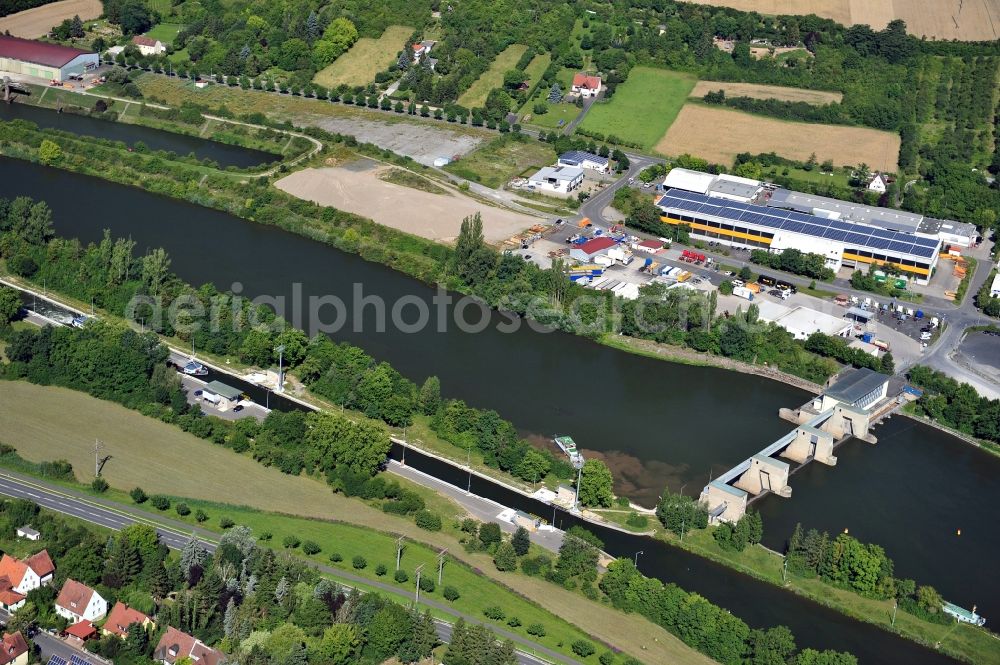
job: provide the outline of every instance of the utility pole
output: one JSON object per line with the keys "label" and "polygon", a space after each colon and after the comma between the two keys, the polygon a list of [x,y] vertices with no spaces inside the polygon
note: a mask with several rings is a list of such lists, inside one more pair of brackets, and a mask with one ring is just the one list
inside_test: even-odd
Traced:
{"label": "utility pole", "polygon": [[446,553],[447,555],[448,549],[446,548],[439,553],[437,557],[438,561],[438,585],[440,586],[442,582],[443,567]]}
{"label": "utility pole", "polygon": [[274,350],[279,353],[279,369],[277,385],[275,392],[278,393],[283,393],[283,353],[285,349],[285,345],[280,345]]}
{"label": "utility pole", "polygon": [[415,569],[416,579],[415,597],[414,606],[416,607],[419,602],[420,582],[422,571],[424,564],[421,564]]}
{"label": "utility pole", "polygon": [[104,446],[102,442],[98,439],[95,439],[94,454],[95,452],[95,477],[99,477],[101,469],[100,458],[100,452]]}
{"label": "utility pole", "polygon": [[403,543],[404,537],[400,536],[396,541],[396,554],[397,552],[396,561],[396,571],[399,571],[400,568],[401,554],[403,550]]}

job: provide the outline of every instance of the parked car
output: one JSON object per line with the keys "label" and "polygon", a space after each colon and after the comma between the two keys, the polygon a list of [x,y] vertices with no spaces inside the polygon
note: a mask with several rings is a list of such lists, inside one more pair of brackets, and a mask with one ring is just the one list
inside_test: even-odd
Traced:
{"label": "parked car", "polygon": [[233,412],[236,413],[240,412],[244,409],[243,405],[238,404],[233,408]]}
{"label": "parked car", "polygon": [[199,397],[203,395],[203,390],[199,389],[194,391],[194,396]]}
{"label": "parked car", "polygon": [[922,332],[920,336],[921,341],[922,340],[930,340],[932,337],[932,333],[928,332]]}

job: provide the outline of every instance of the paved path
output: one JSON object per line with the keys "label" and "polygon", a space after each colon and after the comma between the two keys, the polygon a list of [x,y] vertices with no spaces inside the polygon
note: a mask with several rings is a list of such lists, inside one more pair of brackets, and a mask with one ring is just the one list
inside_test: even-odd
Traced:
{"label": "paved path", "polygon": [[[0,471],[0,495],[28,499],[45,508],[115,530],[139,523],[147,524],[155,528],[165,545],[179,551],[192,537],[197,537],[208,551],[215,552],[218,534],[174,520],[150,515],[136,509],[104,499],[89,496],[79,491],[61,487],[21,474],[9,471]],[[464,619],[468,622],[488,625],[500,637],[510,639],[526,651],[518,651],[518,662],[524,665],[541,665],[554,661],[580,665],[577,661],[524,638],[501,627],[482,621],[477,617],[455,611],[451,606],[425,597],[420,601],[423,605]],[[310,562],[312,566],[324,573],[353,584],[363,585],[406,600],[412,598],[410,593],[390,584],[361,577],[349,572]],[[451,633],[450,624],[437,620],[438,635],[445,642]]]}

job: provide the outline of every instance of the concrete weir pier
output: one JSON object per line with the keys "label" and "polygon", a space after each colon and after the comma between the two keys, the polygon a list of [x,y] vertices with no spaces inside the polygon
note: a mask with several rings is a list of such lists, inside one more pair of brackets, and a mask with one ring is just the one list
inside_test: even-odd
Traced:
{"label": "concrete weir pier", "polygon": [[749,504],[770,492],[787,499],[793,494],[788,480],[794,471],[813,460],[831,466],[836,464],[835,447],[853,437],[875,444],[877,439],[869,433],[871,426],[901,403],[901,398],[888,399],[890,377],[867,369],[851,369],[835,377],[822,394],[797,409],[780,409],[779,416],[798,425],[791,432],[709,482],[700,494],[700,501],[708,507],[710,522],[736,522],[744,515]]}

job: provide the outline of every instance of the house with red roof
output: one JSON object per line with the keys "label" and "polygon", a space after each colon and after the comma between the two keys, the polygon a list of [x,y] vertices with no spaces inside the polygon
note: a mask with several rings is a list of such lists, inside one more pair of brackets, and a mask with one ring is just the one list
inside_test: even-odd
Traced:
{"label": "house with red roof", "polygon": [[71,579],[67,579],[62,588],[55,602],[55,609],[56,613],[74,623],[84,620],[96,621],[102,618],[108,613],[108,602],[94,590],[86,585]]}
{"label": "house with red roof", "polygon": [[149,56],[163,54],[166,50],[166,45],[159,41],[143,35],[137,35],[132,38],[132,44],[137,47],[141,55]]}
{"label": "house with red roof", "polygon": [[4,633],[0,645],[0,665],[27,665],[29,658],[29,647],[26,640],[19,630],[11,634]]}
{"label": "house with red roof", "polygon": [[223,653],[206,645],[196,638],[172,627],[168,626],[153,652],[153,660],[168,665],[172,665],[179,660],[187,657],[199,665],[219,665],[223,660]]}
{"label": "house with red roof", "polygon": [[584,97],[596,97],[600,92],[602,88],[602,80],[600,76],[594,76],[583,73],[578,73],[574,75],[571,89],[573,93],[576,93]]}
{"label": "house with red roof", "polygon": [[13,613],[24,604],[26,594],[30,591],[50,583],[56,570],[47,550],[43,550],[22,561],[9,555],[5,554],[0,558],[0,608]]}
{"label": "house with red roof", "polygon": [[127,637],[129,627],[133,624],[139,624],[145,628],[148,627],[155,629],[155,624],[150,617],[139,611],[129,607],[125,604],[119,601],[113,606],[102,628],[102,635],[114,635],[123,639]]}
{"label": "house with red roof", "polygon": [[99,66],[99,56],[95,53],[65,46],[0,34],[0,71],[49,80],[63,81],[68,79],[70,75],[80,75]]}
{"label": "house with red roof", "polygon": [[436,43],[434,40],[425,40],[420,42],[415,42],[412,46],[413,62],[420,62],[422,57],[429,54]]}

